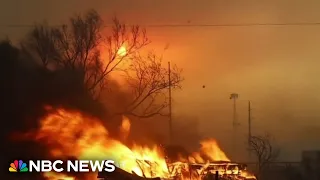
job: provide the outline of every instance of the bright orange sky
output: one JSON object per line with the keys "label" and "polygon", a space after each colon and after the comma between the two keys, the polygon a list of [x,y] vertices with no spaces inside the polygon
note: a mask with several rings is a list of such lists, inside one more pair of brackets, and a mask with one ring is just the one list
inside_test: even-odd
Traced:
{"label": "bright orange sky", "polygon": [[[166,44],[170,44],[169,48],[165,53],[165,58],[177,64],[184,69],[185,81],[181,92],[173,92],[175,117],[191,116],[199,120],[200,130],[203,135],[215,137],[223,143],[231,129],[232,111],[232,103],[229,99],[229,93],[236,92],[241,95],[238,104],[239,110],[239,120],[242,124],[241,129],[241,136],[245,137],[247,113],[247,100],[252,100],[254,133],[259,133],[267,131],[276,136],[278,141],[285,145],[283,148],[284,158],[297,159],[301,150],[319,148],[320,113],[318,109],[320,105],[320,80],[318,79],[320,63],[320,53],[318,49],[320,44],[320,26],[292,26],[284,27],[260,26],[258,27],[213,27],[201,28],[197,27],[189,28],[148,28],[148,33],[153,42],[152,47],[162,52]],[[122,20],[129,23],[148,24],[172,24],[189,22],[194,24],[209,23],[257,23],[320,22],[320,2],[316,0],[299,0],[295,1],[283,0],[254,1],[247,0],[217,1],[208,0],[199,2],[190,0],[177,1],[161,0],[119,0],[115,1],[97,0],[88,1],[84,0],[53,1],[33,0],[0,1],[0,25],[17,24],[32,24],[36,21],[41,22],[44,18],[51,24],[60,24],[76,12],[82,12],[91,8],[98,10],[107,21],[115,14]],[[0,36],[8,35],[14,39],[21,38],[28,28],[0,27]],[[201,85],[207,85],[204,90]],[[218,123],[220,128],[215,128]]]}

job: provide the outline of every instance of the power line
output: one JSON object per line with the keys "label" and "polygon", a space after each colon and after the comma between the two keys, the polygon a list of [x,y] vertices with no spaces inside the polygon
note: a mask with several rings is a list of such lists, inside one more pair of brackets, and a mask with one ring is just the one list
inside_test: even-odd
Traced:
{"label": "power line", "polygon": [[[241,27],[260,26],[316,26],[320,25],[320,22],[296,22],[294,23],[240,23],[220,24],[147,24],[141,25],[139,26],[146,27],[166,28],[189,28],[196,27],[194,28],[217,27]],[[35,27],[35,25],[25,24],[11,24],[7,25],[0,25],[0,27],[19,28],[26,28]],[[63,25],[49,25],[52,27],[58,27]],[[113,26],[112,24],[108,24],[103,27],[109,27]],[[132,25],[127,25],[130,26],[134,26]]]}

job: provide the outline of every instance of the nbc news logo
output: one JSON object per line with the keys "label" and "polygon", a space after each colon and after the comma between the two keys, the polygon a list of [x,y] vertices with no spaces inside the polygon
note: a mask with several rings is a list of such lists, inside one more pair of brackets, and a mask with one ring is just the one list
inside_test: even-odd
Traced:
{"label": "nbc news logo", "polygon": [[66,165],[66,169],[63,168],[63,163],[65,163],[61,160],[49,161],[51,160],[38,160],[34,161],[30,160],[28,164],[29,164],[29,166],[21,160],[15,160],[10,164],[9,168],[9,172],[52,172],[50,171],[59,172],[110,172],[114,172],[116,168],[115,162],[112,160],[104,160],[100,161],[96,160],[78,160],[70,161],[72,160],[67,160]]}
{"label": "nbc news logo", "polygon": [[29,172],[28,169],[27,164],[25,163],[21,160],[15,160],[14,162],[10,164],[9,171],[10,172]]}

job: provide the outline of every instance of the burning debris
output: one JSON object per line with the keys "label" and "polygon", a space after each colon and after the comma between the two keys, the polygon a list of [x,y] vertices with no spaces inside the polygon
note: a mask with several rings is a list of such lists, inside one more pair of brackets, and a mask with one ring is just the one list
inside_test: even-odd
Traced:
{"label": "burning debris", "polygon": [[125,171],[120,168],[116,168],[116,171],[112,173],[99,173],[98,175],[98,179],[105,180],[138,180],[161,180],[161,178],[160,177],[152,178],[142,177],[137,175],[134,171],[131,173]]}
{"label": "burning debris", "polygon": [[[218,172],[219,178],[224,179],[242,179],[255,178],[247,173],[243,166],[236,163],[232,163],[223,151],[219,147],[216,141],[212,139],[201,142],[202,148],[197,152],[193,153],[187,157],[181,157],[179,161],[172,162],[165,156],[164,151],[160,146],[148,147],[134,145],[129,147],[120,141],[110,137],[107,130],[100,120],[87,116],[75,111],[68,111],[64,109],[51,109],[50,113],[41,121],[40,128],[35,132],[25,135],[31,137],[37,141],[46,144],[50,149],[50,154],[52,158],[61,159],[66,159],[69,157],[75,157],[78,159],[93,159],[98,160],[111,159],[118,163],[115,173],[102,174],[90,173],[86,174],[85,180],[93,180],[99,178],[120,180],[165,179],[182,179],[180,180],[195,179],[200,180]],[[71,176],[54,173],[45,173],[44,175],[47,179],[52,180],[62,179],[67,180],[76,180]],[[121,132],[125,135],[121,138],[127,137],[130,130],[130,122],[128,118],[123,118]]]}

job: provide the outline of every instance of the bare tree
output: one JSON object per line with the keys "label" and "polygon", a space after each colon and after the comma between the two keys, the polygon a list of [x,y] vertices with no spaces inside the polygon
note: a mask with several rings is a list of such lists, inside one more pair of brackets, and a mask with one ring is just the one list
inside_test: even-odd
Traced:
{"label": "bare tree", "polygon": [[267,164],[273,161],[278,157],[280,152],[279,148],[275,147],[275,146],[272,141],[272,137],[270,135],[266,134],[262,136],[252,136],[250,139],[250,145],[249,150],[253,152],[256,157],[258,162],[257,161],[258,170],[258,174],[261,174],[262,170],[266,167]]}
{"label": "bare tree", "polygon": [[[150,117],[160,113],[168,105],[164,93],[170,84],[173,88],[179,87],[182,80],[180,76],[181,71],[177,68],[172,69],[172,77],[170,83],[167,78],[168,70],[161,65],[161,58],[152,53],[147,56],[142,56],[141,50],[151,42],[146,35],[146,30],[138,26],[131,26],[129,27],[122,23],[116,18],[113,19],[113,25],[108,35],[102,34],[103,22],[99,14],[96,11],[92,10],[83,15],[78,15],[70,19],[70,23],[59,27],[50,27],[45,24],[37,25],[30,34],[28,44],[24,44],[24,47],[29,47],[37,54],[44,66],[48,66],[56,68],[66,68],[77,73],[83,83],[83,87],[95,98],[98,98],[100,93],[107,85],[108,79],[113,72],[117,71],[125,72],[127,81],[133,92],[134,98],[122,114],[144,117]],[[124,69],[121,65],[128,62],[132,65]],[[122,47],[125,47],[125,52],[120,52]],[[164,98],[160,100],[161,94]],[[102,56],[102,53],[107,54]]]}
{"label": "bare tree", "polygon": [[[131,63],[130,67],[126,70],[126,79],[128,84],[131,88],[133,93],[134,98],[128,105],[124,113],[131,115],[141,117],[142,114],[145,117],[150,117],[156,115],[156,114],[163,115],[162,110],[168,106],[168,101],[167,92],[162,90],[167,89],[170,85],[173,88],[180,88],[180,84],[181,80],[180,74],[181,70],[174,66],[171,71],[171,79],[169,82],[168,75],[168,69],[161,66],[162,58],[157,56],[153,53],[149,53],[146,57],[142,57],[139,55],[134,57],[135,60]],[[161,101],[161,104],[158,104],[157,101]]]}

